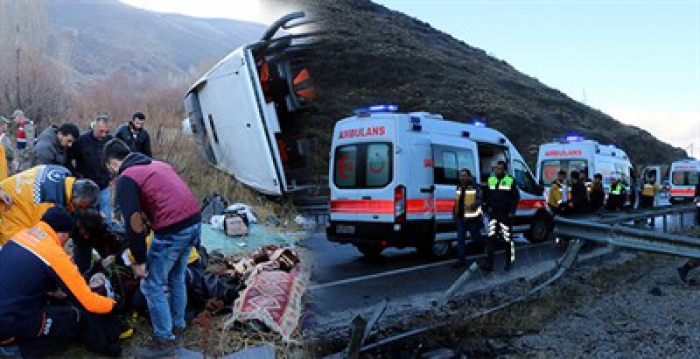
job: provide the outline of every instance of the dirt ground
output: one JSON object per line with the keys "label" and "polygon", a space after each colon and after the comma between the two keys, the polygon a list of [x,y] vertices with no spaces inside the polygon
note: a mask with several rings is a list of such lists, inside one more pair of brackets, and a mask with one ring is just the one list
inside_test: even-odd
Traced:
{"label": "dirt ground", "polygon": [[379,353],[373,353],[371,357],[470,358],[581,358],[585,357],[608,358],[655,357],[695,358],[700,350],[700,318],[698,314],[700,298],[700,270],[690,275],[688,284],[681,282],[675,268],[685,262],[682,258],[651,254],[621,253],[618,257],[599,266],[586,265],[575,267],[560,281],[548,288],[537,297],[482,318],[408,341]]}

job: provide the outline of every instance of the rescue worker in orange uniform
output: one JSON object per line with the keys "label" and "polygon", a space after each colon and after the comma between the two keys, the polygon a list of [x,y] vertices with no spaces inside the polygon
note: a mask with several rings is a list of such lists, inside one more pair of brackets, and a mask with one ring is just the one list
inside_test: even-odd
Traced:
{"label": "rescue worker in orange uniform", "polygon": [[0,246],[4,245],[14,234],[37,223],[45,212],[50,208],[59,205],[65,207],[71,211],[88,208],[94,206],[99,194],[99,189],[93,181],[85,179],[77,179],[70,176],[70,172],[65,167],[54,165],[41,165],[17,174],[0,182],[0,191],[4,192],[9,199],[9,205],[0,206]]}
{"label": "rescue worker in orange uniform", "polygon": [[467,231],[472,239],[472,243],[484,244],[481,234],[482,223],[482,194],[481,189],[474,179],[471,173],[467,168],[460,171],[460,184],[456,187],[455,202],[453,210],[453,217],[457,231],[457,255],[458,263],[453,267],[458,268],[463,268],[467,267],[466,258],[467,247],[466,242]]}
{"label": "rescue worker in orange uniform", "polygon": [[[93,292],[79,272],[63,248],[74,225],[72,216],[65,208],[57,206],[47,210],[37,224],[18,233],[0,250],[0,346],[5,355],[12,348],[20,351],[13,356],[36,357],[47,355],[61,345],[66,345],[72,340],[80,338],[86,318],[84,311],[100,314],[105,314],[111,312],[115,304],[114,300]],[[59,288],[73,300],[76,305],[63,306],[47,304],[52,297],[48,294]]]}

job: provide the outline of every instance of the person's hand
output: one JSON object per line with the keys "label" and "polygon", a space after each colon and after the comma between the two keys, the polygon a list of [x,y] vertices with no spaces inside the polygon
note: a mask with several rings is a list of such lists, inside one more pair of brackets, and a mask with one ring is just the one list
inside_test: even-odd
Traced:
{"label": "person's hand", "polygon": [[12,205],[13,202],[11,196],[5,192],[0,190],[0,202],[4,203],[7,208],[9,209]]}
{"label": "person's hand", "polygon": [[61,300],[65,299],[67,296],[66,292],[65,294],[60,288],[55,291],[49,292],[48,295],[56,299]]}
{"label": "person's hand", "polygon": [[113,255],[111,255],[107,257],[103,259],[102,258],[101,264],[103,268],[107,268],[108,267],[115,262],[115,256]]}
{"label": "person's hand", "polygon": [[134,274],[137,279],[145,279],[148,275],[145,262],[141,264],[134,264],[133,266],[133,270]]}

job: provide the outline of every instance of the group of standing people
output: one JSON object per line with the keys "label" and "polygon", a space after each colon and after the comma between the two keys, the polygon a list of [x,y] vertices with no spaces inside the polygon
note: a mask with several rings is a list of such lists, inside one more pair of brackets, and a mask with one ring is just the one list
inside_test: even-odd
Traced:
{"label": "group of standing people", "polygon": [[628,198],[628,188],[622,181],[617,178],[611,178],[610,190],[606,199],[606,194],[603,182],[603,176],[600,174],[595,174],[593,180],[588,179],[587,169],[582,171],[572,171],[568,181],[566,171],[559,171],[557,179],[552,184],[549,190],[547,201],[547,205],[551,212],[557,215],[579,215],[589,213],[596,213],[604,208],[610,211],[618,211],[624,208]]}
{"label": "group of standing people", "polygon": [[[45,355],[83,334],[87,318],[93,315],[115,314],[116,304],[107,291],[97,291],[93,285],[102,281],[76,267],[78,250],[71,259],[63,247],[70,237],[76,248],[87,246],[91,255],[98,244],[91,236],[87,223],[95,222],[121,238],[132,256],[131,270],[140,283],[140,290],[145,298],[153,329],[153,343],[148,348],[163,349],[174,348],[185,327],[184,313],[186,304],[185,268],[193,248],[199,245],[201,216],[199,204],[186,184],[169,164],[152,159],[149,135],[143,127],[145,116],[137,112],[128,124],[121,127],[114,138],[110,135],[110,122],[107,116],[98,115],[83,134],[71,123],[48,127],[22,149],[14,143],[12,149],[28,150],[30,155],[14,159],[15,168],[8,166],[9,177],[0,179],[0,355],[12,348],[20,355],[32,357]],[[111,261],[97,261],[105,268],[115,263],[114,256]],[[148,247],[146,238],[150,233],[153,237]],[[28,170],[21,167],[29,159]]]}

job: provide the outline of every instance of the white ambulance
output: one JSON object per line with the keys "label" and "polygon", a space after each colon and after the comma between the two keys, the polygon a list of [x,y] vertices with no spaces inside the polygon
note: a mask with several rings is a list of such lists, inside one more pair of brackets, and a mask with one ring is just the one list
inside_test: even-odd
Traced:
{"label": "white ambulance", "polygon": [[562,170],[566,172],[568,180],[572,171],[584,171],[589,179],[593,179],[595,174],[601,174],[605,190],[608,194],[613,177],[619,179],[628,187],[630,204],[634,204],[636,199],[636,178],[633,166],[628,156],[623,150],[611,145],[605,145],[593,140],[589,140],[577,135],[571,135],[559,141],[540,145],[537,164],[537,173],[538,183],[544,185],[547,191],[558,177],[558,172]]}
{"label": "white ambulance", "polygon": [[480,123],[468,124],[444,120],[442,116],[423,112],[411,113],[398,113],[395,106],[383,105],[356,111],[356,115],[339,121],[334,128],[330,158],[330,219],[326,234],[330,241],[353,244],[364,254],[369,256],[378,255],[386,247],[415,247],[429,257],[445,254],[456,234],[452,213],[460,169],[468,168],[484,187],[498,160],[508,163],[508,171],[516,180],[521,191],[521,197],[514,225],[514,231],[524,232],[530,240],[536,242],[548,239],[553,225],[551,217],[545,208],[545,199],[530,170],[514,146],[503,134]]}
{"label": "white ambulance", "polygon": [[693,159],[683,159],[672,163],[670,171],[670,195],[669,199],[672,204],[691,201],[695,195],[695,189],[700,179],[700,161]]}

